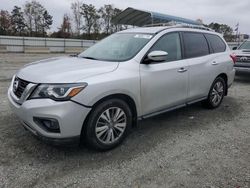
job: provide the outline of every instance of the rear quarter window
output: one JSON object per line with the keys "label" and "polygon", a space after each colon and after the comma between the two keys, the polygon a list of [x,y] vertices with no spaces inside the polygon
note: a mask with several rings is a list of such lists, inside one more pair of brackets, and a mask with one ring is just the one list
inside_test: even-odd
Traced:
{"label": "rear quarter window", "polygon": [[214,53],[218,53],[223,52],[226,50],[226,44],[224,42],[219,36],[211,34],[205,34],[205,36],[209,42],[210,45]]}
{"label": "rear quarter window", "polygon": [[202,56],[210,54],[209,53],[209,47],[206,39],[204,35],[201,33],[184,32],[183,34],[184,46],[185,58],[191,58],[198,57]]}

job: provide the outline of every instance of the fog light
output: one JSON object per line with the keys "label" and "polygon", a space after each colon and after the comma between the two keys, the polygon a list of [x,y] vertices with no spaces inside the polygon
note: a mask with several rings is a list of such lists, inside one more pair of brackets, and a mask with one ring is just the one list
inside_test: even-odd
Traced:
{"label": "fog light", "polygon": [[60,133],[60,129],[58,120],[51,118],[37,117],[33,117],[33,120],[39,127],[48,132],[59,133]]}

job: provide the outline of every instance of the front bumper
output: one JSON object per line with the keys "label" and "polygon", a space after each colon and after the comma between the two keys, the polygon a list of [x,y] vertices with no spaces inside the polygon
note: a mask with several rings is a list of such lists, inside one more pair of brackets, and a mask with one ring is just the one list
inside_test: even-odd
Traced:
{"label": "front bumper", "polygon": [[[71,101],[58,102],[50,99],[38,99],[28,100],[24,101],[21,105],[14,101],[12,95],[14,95],[10,88],[8,91],[8,99],[11,107],[14,113],[19,117],[25,128],[41,139],[47,142],[57,143],[61,142],[64,143],[75,141],[80,138],[82,127],[84,121],[91,109],[75,103]],[[59,123],[60,133],[55,133],[47,131],[43,129],[33,121],[33,117],[50,118],[56,119]]]}
{"label": "front bumper", "polygon": [[240,70],[241,72],[241,70],[244,71],[244,70],[249,71],[250,69],[250,62],[236,62],[234,66],[234,67],[236,70]]}

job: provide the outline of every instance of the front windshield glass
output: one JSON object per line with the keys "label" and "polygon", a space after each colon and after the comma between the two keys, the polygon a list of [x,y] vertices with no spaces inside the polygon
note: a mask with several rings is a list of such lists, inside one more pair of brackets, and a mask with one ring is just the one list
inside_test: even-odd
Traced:
{"label": "front windshield glass", "polygon": [[243,43],[239,48],[240,49],[250,49],[250,41],[247,41]]}
{"label": "front windshield glass", "polygon": [[91,59],[109,61],[123,61],[128,60],[135,56],[147,43],[147,42],[154,36],[150,34],[130,33],[116,33],[104,39],[86,50],[79,55],[79,57],[81,57]]}

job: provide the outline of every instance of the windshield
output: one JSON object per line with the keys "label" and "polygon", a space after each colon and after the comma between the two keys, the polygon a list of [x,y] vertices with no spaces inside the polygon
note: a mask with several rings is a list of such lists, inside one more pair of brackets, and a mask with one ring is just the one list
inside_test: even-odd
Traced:
{"label": "windshield", "polygon": [[128,33],[116,33],[106,38],[89,48],[79,55],[79,57],[81,57],[91,59],[109,61],[125,61],[130,59],[136,55],[147,43],[154,36],[150,34]]}
{"label": "windshield", "polygon": [[250,41],[247,41],[243,43],[239,48],[240,49],[250,49]]}

